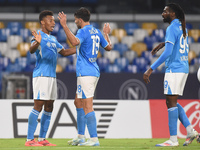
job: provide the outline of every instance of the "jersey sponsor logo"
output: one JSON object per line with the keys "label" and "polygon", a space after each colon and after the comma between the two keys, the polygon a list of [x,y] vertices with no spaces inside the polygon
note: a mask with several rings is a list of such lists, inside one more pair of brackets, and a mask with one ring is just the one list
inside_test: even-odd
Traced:
{"label": "jersey sponsor logo", "polygon": [[147,99],[147,95],[148,95],[146,86],[139,80],[135,79],[130,79],[126,81],[121,85],[119,92],[119,98],[121,99],[136,100],[143,99],[141,100]]}

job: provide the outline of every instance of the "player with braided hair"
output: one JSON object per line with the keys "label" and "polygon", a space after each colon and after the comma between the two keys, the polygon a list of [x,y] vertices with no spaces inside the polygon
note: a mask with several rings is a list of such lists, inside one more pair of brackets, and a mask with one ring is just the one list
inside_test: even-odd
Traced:
{"label": "player with braided hair", "polygon": [[177,137],[177,124],[178,118],[187,130],[187,136],[186,140],[182,146],[186,146],[189,144],[198,136],[198,132],[194,130],[182,106],[177,103],[178,96],[183,94],[184,87],[186,82],[189,71],[188,56],[189,49],[188,42],[187,32],[185,22],[185,17],[184,12],[178,4],[171,3],[166,5],[162,14],[163,21],[170,24],[166,31],[165,43],[160,44],[152,50],[152,54],[154,54],[161,48],[165,46],[165,50],[157,60],[152,64],[148,70],[144,73],[143,78],[146,83],[150,83],[149,77],[153,71],[165,61],[165,68],[166,66],[164,81],[164,93],[166,96],[166,103],[168,110],[168,118],[170,135],[170,139],[160,144],[155,145],[157,146],[177,146],[179,145]]}

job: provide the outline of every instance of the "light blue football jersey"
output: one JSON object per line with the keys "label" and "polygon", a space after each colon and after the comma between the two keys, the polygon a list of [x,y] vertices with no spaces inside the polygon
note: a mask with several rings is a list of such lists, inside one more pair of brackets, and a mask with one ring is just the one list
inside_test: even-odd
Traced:
{"label": "light blue football jersey", "polygon": [[165,72],[168,73],[170,72],[175,73],[179,73],[177,72],[183,73],[187,73],[189,72],[188,55],[189,50],[188,39],[188,35],[184,40],[183,33],[181,23],[178,19],[174,19],[168,27],[166,31],[165,43],[168,42],[173,44],[174,45],[172,53],[166,60],[165,62],[166,70]]}
{"label": "light blue football jersey", "polygon": [[98,66],[96,62],[100,44],[104,49],[108,44],[108,43],[105,39],[100,31],[92,26],[93,25],[87,25],[80,29],[78,31],[76,37],[80,40],[80,44],[76,47],[77,60],[76,67],[76,73],[77,77],[80,76],[95,76],[99,77],[100,75],[100,71]]}
{"label": "light blue football jersey", "polygon": [[[58,42],[54,36],[50,35],[47,34],[41,31],[42,30],[38,30],[37,32],[39,35],[39,31],[40,31],[42,37],[41,42],[38,48],[35,53],[36,57],[36,63],[35,67],[33,71],[33,77],[43,76],[48,77],[56,77],[56,73],[57,57],[59,51],[63,49],[63,46]],[[30,42],[32,43],[35,41],[33,40]]]}

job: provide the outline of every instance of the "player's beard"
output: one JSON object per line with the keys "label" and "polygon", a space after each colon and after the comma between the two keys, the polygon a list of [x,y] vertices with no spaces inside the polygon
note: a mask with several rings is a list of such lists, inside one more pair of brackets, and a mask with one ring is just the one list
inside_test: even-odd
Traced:
{"label": "player's beard", "polygon": [[171,18],[169,16],[165,18],[163,18],[163,22],[166,23],[170,23],[171,22]]}

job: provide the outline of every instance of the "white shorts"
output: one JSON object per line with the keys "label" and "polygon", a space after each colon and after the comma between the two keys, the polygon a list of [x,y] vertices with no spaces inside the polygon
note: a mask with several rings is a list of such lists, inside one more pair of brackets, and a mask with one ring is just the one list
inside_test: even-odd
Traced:
{"label": "white shorts", "polygon": [[197,73],[197,78],[200,83],[200,66]]}
{"label": "white shorts", "polygon": [[53,100],[57,99],[57,85],[56,78],[50,77],[36,77],[34,78],[33,79],[33,99],[36,100]]}
{"label": "white shorts", "polygon": [[182,96],[183,94],[183,92],[187,78],[188,74],[186,73],[165,73],[164,82],[164,94],[169,95],[178,95]]}
{"label": "white shorts", "polygon": [[84,76],[80,77],[77,77],[77,92],[76,90],[77,98],[79,98],[84,99],[94,97],[94,92],[96,88],[97,82],[98,84],[99,77],[91,76]]}

